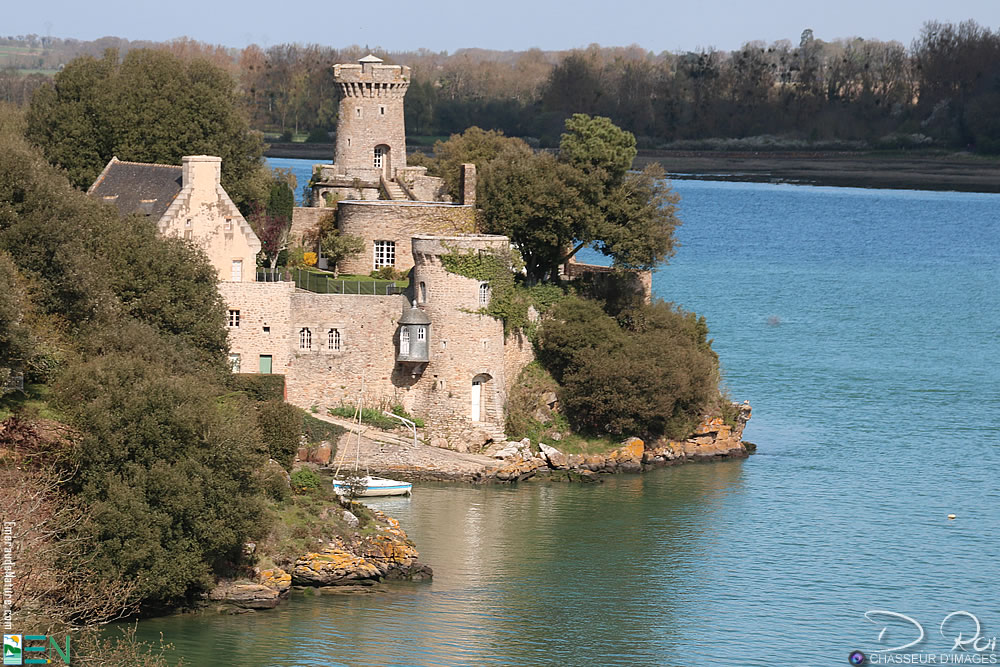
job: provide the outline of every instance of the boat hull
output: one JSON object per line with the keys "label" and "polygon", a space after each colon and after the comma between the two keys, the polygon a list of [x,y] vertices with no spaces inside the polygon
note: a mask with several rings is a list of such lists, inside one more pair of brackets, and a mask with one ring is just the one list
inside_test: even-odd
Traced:
{"label": "boat hull", "polygon": [[[397,496],[412,494],[412,483],[376,477],[366,477],[367,486],[364,492],[358,494],[358,497]],[[349,485],[343,480],[335,480],[333,482],[334,491],[339,495],[346,495]]]}

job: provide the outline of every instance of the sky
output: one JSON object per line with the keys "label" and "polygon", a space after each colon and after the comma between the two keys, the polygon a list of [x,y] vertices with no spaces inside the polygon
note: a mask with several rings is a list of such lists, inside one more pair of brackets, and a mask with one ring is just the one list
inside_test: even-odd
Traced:
{"label": "sky", "polygon": [[104,36],[159,41],[182,37],[233,47],[255,43],[265,47],[283,43],[319,44],[334,47],[359,46],[380,47],[390,52],[424,48],[437,52],[472,47],[502,50],[561,50],[597,44],[604,46],[638,45],[654,53],[691,51],[706,48],[732,50],[753,39],[770,43],[784,38],[796,45],[803,30],[810,27],[817,38],[828,40],[850,37],[896,40],[909,46],[925,21],[959,22],[970,18],[991,29],[1000,29],[1000,0],[824,0],[768,0],[762,3],[745,0],[562,0],[505,0],[498,2],[447,0],[385,0],[381,2],[300,2],[289,6],[260,0],[173,0],[169,3],[144,0],[51,0],[41,3],[5,0],[0,23],[0,35],[36,34],[89,40]]}

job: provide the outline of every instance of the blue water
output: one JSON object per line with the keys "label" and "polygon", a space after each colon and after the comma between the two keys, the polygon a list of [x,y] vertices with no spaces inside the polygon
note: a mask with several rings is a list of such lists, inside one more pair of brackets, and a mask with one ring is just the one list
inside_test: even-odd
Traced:
{"label": "blue water", "polygon": [[[1000,366],[1000,195],[680,181],[680,247],[675,258],[653,277],[656,295],[707,316],[733,399],[750,399],[755,412],[745,434],[760,451],[749,460],[672,468],[636,476],[617,476],[598,486],[527,484],[516,488],[419,485],[412,499],[384,501],[437,572],[434,581],[375,596],[298,598],[281,609],[248,617],[181,617],[143,622],[139,633],[154,639],[161,629],[189,661],[198,664],[323,665],[401,664],[580,665],[844,665],[851,650],[871,651],[911,639],[906,623],[871,623],[863,617],[868,610],[888,610],[913,617],[927,630],[923,650],[941,654],[952,646],[937,630],[944,616],[960,609],[977,615],[987,636],[1000,635],[1000,564],[995,533],[1000,527]],[[953,620],[949,637],[971,628]]]}

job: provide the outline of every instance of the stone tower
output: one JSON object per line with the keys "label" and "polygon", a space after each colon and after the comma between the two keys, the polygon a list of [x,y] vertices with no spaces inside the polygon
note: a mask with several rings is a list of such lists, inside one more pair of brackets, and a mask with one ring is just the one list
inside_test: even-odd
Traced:
{"label": "stone tower", "polygon": [[373,55],[368,55],[355,64],[334,64],[334,76],[341,93],[334,162],[340,174],[377,182],[380,174],[387,180],[394,180],[396,172],[406,168],[404,113],[403,100],[410,81],[410,67],[395,65],[385,65],[382,60]]}

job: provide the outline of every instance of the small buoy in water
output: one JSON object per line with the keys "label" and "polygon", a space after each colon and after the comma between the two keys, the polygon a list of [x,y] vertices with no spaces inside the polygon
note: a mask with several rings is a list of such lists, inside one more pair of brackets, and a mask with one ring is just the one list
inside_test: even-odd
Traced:
{"label": "small buoy in water", "polygon": [[956,515],[954,514],[949,514],[947,518],[950,520],[952,520],[956,519]]}

